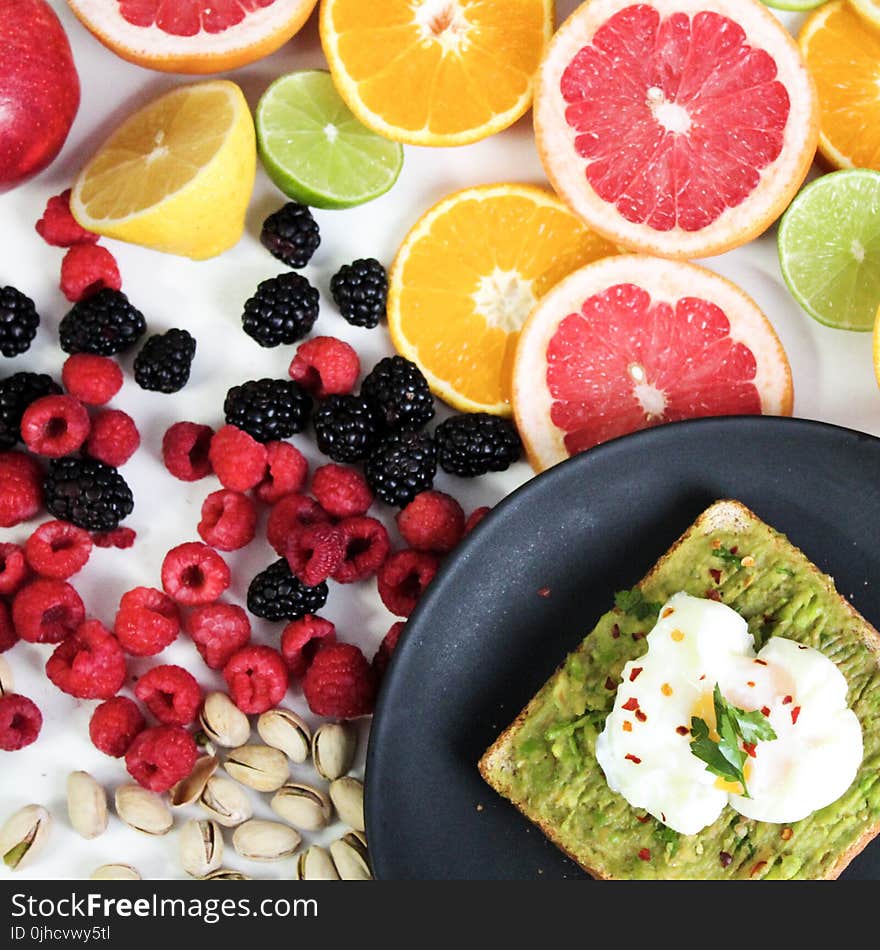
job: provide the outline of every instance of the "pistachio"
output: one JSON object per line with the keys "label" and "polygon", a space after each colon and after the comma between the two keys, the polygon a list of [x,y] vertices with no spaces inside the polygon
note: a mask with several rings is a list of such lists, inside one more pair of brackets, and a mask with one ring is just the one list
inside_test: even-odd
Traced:
{"label": "pistachio", "polygon": [[332,781],[348,773],[352,766],[357,748],[357,734],[354,728],[347,723],[325,723],[316,730],[312,740],[312,753],[315,769],[321,777],[328,781]]}
{"label": "pistachio", "polygon": [[306,761],[309,755],[311,739],[311,731],[303,719],[291,711],[284,708],[278,708],[262,713],[257,722],[257,730],[260,736],[267,745],[280,750],[293,762],[302,763]]}
{"label": "pistachio", "polygon": [[332,815],[332,809],[330,801],[325,794],[317,789],[301,783],[287,783],[278,790],[271,801],[270,806],[278,815],[295,827],[303,830],[317,831],[327,826]]}
{"label": "pistachio", "polygon": [[67,799],[68,815],[74,830],[84,838],[93,839],[101,835],[107,828],[108,820],[107,798],[104,788],[86,771],[75,771],[70,774],[67,781]]}
{"label": "pistachio", "polygon": [[119,787],[114,795],[117,815],[128,825],[147,834],[159,836],[167,834],[173,824],[173,817],[168,807],[160,796],[138,785],[131,783]]}
{"label": "pistachio", "polygon": [[200,798],[199,803],[209,816],[224,827],[234,827],[251,818],[253,811],[250,799],[242,787],[230,779],[215,775],[208,780]]}
{"label": "pistachio", "polygon": [[317,845],[313,845],[299,855],[296,866],[295,879],[303,881],[318,880],[339,880],[339,875],[329,853],[323,848]]}
{"label": "pistachio", "polygon": [[181,830],[179,838],[179,848],[182,867],[191,876],[200,878],[220,868],[222,862],[224,845],[221,826],[216,821],[192,819],[185,824]]}
{"label": "pistachio", "polygon": [[330,845],[330,852],[341,880],[372,880],[372,875],[369,864],[366,839],[361,833],[352,831]]}
{"label": "pistachio", "polygon": [[120,863],[116,864],[110,864],[103,865],[95,869],[90,876],[90,880],[142,880],[141,875],[135,868],[130,865]]}
{"label": "pistachio", "polygon": [[202,755],[196,762],[190,774],[175,785],[171,791],[170,799],[171,805],[177,807],[191,804],[199,799],[208,781],[216,771],[219,765],[219,760],[213,755]]}
{"label": "pistachio", "polygon": [[341,820],[355,831],[365,832],[364,811],[364,786],[359,780],[346,776],[333,781],[329,788],[329,796]]}
{"label": "pistachio", "polygon": [[7,694],[11,694],[15,692],[14,685],[14,677],[11,668],[5,658],[0,655],[0,697]]}
{"label": "pistachio", "polygon": [[301,838],[297,832],[286,824],[258,819],[253,819],[237,827],[233,835],[233,845],[238,854],[249,859],[259,861],[271,861],[283,859],[293,854],[299,846]]}
{"label": "pistachio", "polygon": [[9,817],[0,830],[0,856],[5,864],[12,870],[23,868],[32,862],[44,846],[50,832],[52,823],[52,816],[43,806],[32,804],[22,808]]}
{"label": "pistachio", "polygon": [[247,717],[224,692],[211,692],[205,698],[200,716],[200,723],[208,739],[217,745],[232,748],[243,745],[250,738],[251,728]]}
{"label": "pistachio", "polygon": [[217,880],[224,881],[246,881],[253,880],[249,876],[240,872],[230,869],[220,868],[200,878],[205,881],[213,881]]}
{"label": "pistachio", "polygon": [[290,775],[286,756],[279,750],[263,745],[250,744],[232,750],[228,755],[224,765],[226,772],[237,781],[255,790],[263,792],[275,791],[283,785]]}

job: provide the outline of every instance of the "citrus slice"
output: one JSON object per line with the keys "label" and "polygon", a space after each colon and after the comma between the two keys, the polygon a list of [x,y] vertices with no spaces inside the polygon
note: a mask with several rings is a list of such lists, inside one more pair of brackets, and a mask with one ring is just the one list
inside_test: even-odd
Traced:
{"label": "citrus slice", "polygon": [[324,0],[321,11],[321,40],[334,80],[352,111],[370,128],[396,141],[426,146],[452,146],[477,141],[505,128],[522,116],[531,104],[535,74],[553,26],[553,0],[517,0],[513,3],[496,3],[479,0]]}
{"label": "citrus slice", "polygon": [[875,320],[873,339],[873,357],[875,374],[879,387],[880,385],[880,307],[878,310]]}
{"label": "citrus slice", "polygon": [[372,132],[356,118],[339,95],[328,72],[319,70],[305,70],[281,77],[270,86],[260,100],[256,112],[256,125],[260,157],[269,177],[288,197],[313,207],[339,209],[362,204],[387,192],[397,180],[403,163],[403,147]]}
{"label": "citrus slice", "polygon": [[499,184],[462,190],[441,201],[421,218],[407,236],[391,269],[387,314],[392,340],[401,354],[419,365],[435,394],[461,411],[480,411],[503,415],[510,414],[510,374],[517,335],[534,304],[562,278],[585,263],[616,252],[616,248],[590,231],[552,193],[529,185]]}
{"label": "citrus slice", "polygon": [[828,162],[837,168],[874,168],[880,170],[880,34],[855,13],[845,0],[835,0],[814,13],[803,27],[799,39],[803,54],[817,84],[820,102],[820,127],[819,149]]}
{"label": "citrus slice", "polygon": [[247,102],[238,86],[230,81],[217,80],[177,88],[146,105],[122,123],[79,174],[73,187],[70,205],[74,217],[86,229],[99,234],[173,254],[202,259],[215,256],[237,243],[243,231],[245,214],[255,180],[256,152],[254,128]]}
{"label": "citrus slice", "polygon": [[880,171],[852,169],[825,175],[804,188],[783,217],[778,234],[779,257],[783,276],[792,294],[806,312],[823,324],[839,329],[871,331],[880,301]]}
{"label": "citrus slice", "polygon": [[849,0],[850,4],[865,21],[871,26],[880,30],[880,3],[876,0]]}
{"label": "citrus slice", "polygon": [[68,4],[79,19],[102,43],[121,57],[138,65],[162,71],[201,74],[225,71],[251,63],[277,50],[293,36],[306,22],[317,0],[68,0]]}
{"label": "citrus slice", "polygon": [[623,255],[590,264],[565,279],[538,304],[521,333],[514,366],[513,397],[516,422],[533,466],[540,471],[595,445],[646,427],[697,417],[739,414],[791,415],[793,402],[792,380],[788,360],[775,331],[753,301],[741,290],[718,275],[695,265],[643,256]]}
{"label": "citrus slice", "polygon": [[553,38],[541,68],[535,99],[535,127],[542,163],[557,192],[597,231],[627,247],[673,258],[709,256],[739,246],[763,232],[782,212],[802,182],[814,157],[818,133],[818,97],[792,37],[759,0],[657,0],[633,5],[631,0],[592,0],[579,7]]}

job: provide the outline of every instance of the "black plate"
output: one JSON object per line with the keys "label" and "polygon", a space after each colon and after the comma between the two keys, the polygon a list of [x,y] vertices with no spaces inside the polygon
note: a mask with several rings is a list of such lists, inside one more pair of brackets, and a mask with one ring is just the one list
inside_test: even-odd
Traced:
{"label": "black plate", "polygon": [[[407,625],[381,696],[372,729],[367,764],[367,834],[376,877],[387,879],[548,879],[586,876],[510,805],[482,782],[476,761],[611,604],[613,592],[634,585],[706,506],[721,498],[737,498],[785,534],[823,570],[835,577],[838,588],[872,622],[880,625],[880,439],[841,428],[801,420],[737,417],[694,421],[651,429],[611,442],[556,467],[522,487],[503,502],[449,560]],[[853,862],[846,877],[880,879],[880,838]]]}

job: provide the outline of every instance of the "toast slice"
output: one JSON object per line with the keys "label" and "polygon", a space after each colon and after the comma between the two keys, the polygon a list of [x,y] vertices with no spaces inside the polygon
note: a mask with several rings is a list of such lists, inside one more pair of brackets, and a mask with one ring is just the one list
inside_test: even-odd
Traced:
{"label": "toast slice", "polygon": [[[478,764],[482,776],[590,875],[606,879],[647,878],[666,879],[835,878],[880,830],[880,635],[836,590],[832,581],[782,535],[737,501],[724,500],[709,507],[646,576],[637,589],[643,595],[609,611],[489,749]],[[595,741],[611,708],[624,664],[645,652],[644,637],[655,621],[644,608],[646,602],[662,603],[678,590],[724,602],[745,617],[759,649],[770,636],[781,635],[818,649],[838,665],[848,682],[848,701],[863,727],[864,759],[852,786],[838,801],[787,828],[744,818],[728,806],[716,822],[695,836],[683,836],[633,809],[624,798],[610,790],[594,755]]]}

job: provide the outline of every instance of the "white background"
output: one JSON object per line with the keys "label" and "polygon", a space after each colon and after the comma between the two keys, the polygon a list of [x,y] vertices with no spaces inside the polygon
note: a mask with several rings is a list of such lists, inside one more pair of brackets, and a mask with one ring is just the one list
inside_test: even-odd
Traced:
{"label": "white background", "polygon": [[[132,414],[141,430],[142,448],[122,470],[135,493],[136,509],[126,523],[138,531],[136,546],[125,552],[95,549],[88,565],[74,580],[91,614],[111,626],[121,593],[136,585],[159,586],[159,569],[164,552],[179,542],[195,539],[202,498],[219,486],[213,477],[189,486],[174,479],[163,469],[159,455],[162,434],[172,422],[185,418],[219,427],[227,387],[253,377],[284,377],[294,348],[261,349],[240,330],[241,307],[259,281],[285,270],[257,242],[262,219],[285,200],[259,170],[245,235],[237,247],[214,261],[195,263],[112,241],[105,242],[119,260],[124,290],[147,317],[151,333],[180,325],[194,333],[199,343],[190,383],[182,393],[171,396],[142,392],[127,373],[125,387],[112,404]],[[27,368],[59,376],[63,355],[57,345],[57,323],[69,307],[57,287],[62,250],[46,246],[33,229],[48,197],[69,186],[78,170],[117,123],[140,105],[188,78],[156,73],[128,64],[108,51],[77,22],[62,0],[50,0],[68,32],[82,84],[82,105],[63,153],[44,174],[0,199],[0,284],[12,284],[33,297],[44,320],[36,344],[16,361],[0,360],[0,375]],[[86,726],[95,703],[76,701],[53,688],[42,671],[51,648],[21,643],[5,656],[14,669],[18,691],[33,698],[44,712],[44,729],[37,743],[18,753],[0,753],[0,820],[29,801],[45,804],[56,818],[49,846],[33,867],[17,873],[22,878],[83,878],[102,862],[134,863],[146,878],[183,877],[176,856],[176,834],[153,840],[130,829],[113,816],[108,832],[93,842],[82,841],[68,826],[64,784],[71,769],[87,769],[110,790],[128,779],[122,763],[103,756],[89,742]],[[407,149],[404,170],[394,190],[374,203],[343,212],[316,212],[323,242],[306,274],[322,292],[322,311],[315,333],[343,336],[357,348],[366,371],[392,348],[385,330],[352,329],[338,316],[328,293],[329,279],[341,265],[361,256],[376,256],[388,265],[410,226],[424,210],[449,192],[469,185],[509,180],[544,183],[527,116],[511,129],[484,142],[454,150]],[[880,398],[872,371],[870,336],[825,329],[803,314],[782,285],[772,231],[759,241],[711,261],[710,266],[748,290],[775,325],[793,365],[797,416],[836,423],[880,435]],[[370,657],[394,619],[379,602],[372,582],[352,587],[333,586],[324,615],[336,622],[340,638],[359,644]],[[324,65],[314,15],[304,30],[278,54],[229,75],[242,86],[252,106],[274,78],[294,69]],[[436,486],[451,491],[467,509],[496,502],[532,475],[523,463],[504,474],[466,482],[439,475]],[[246,551],[229,556],[234,580],[230,598],[242,603],[249,578],[276,557],[260,536]],[[221,685],[184,636],[160,657],[129,662],[136,675],[157,662],[178,662],[194,671],[205,689]],[[250,866],[233,853],[227,834],[226,863],[258,877],[291,878],[294,860]],[[277,643],[278,627],[254,620],[255,640]],[[34,525],[0,531],[0,540],[24,541]],[[322,461],[306,436],[293,439],[315,465]],[[290,691],[288,705],[307,714],[299,690]],[[295,777],[314,782],[310,766],[293,767]],[[574,0],[560,0],[560,19],[576,7]],[[369,725],[361,722],[361,761]],[[785,22],[796,27],[801,17],[782,13]],[[273,815],[261,800],[257,814]],[[187,817],[201,815],[193,808],[182,810]],[[0,864],[0,877],[12,874]],[[339,825],[324,837],[342,832]]]}

